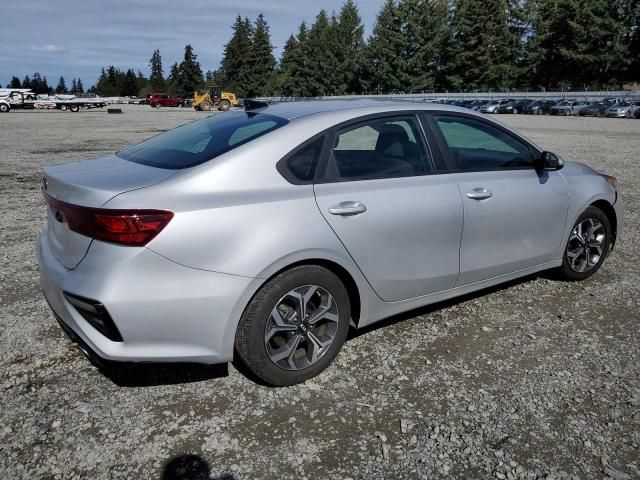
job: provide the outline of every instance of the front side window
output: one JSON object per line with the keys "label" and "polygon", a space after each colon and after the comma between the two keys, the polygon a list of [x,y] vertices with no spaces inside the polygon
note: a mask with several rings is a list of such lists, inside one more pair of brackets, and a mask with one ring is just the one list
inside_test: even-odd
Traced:
{"label": "front side window", "polygon": [[357,179],[411,176],[420,175],[432,170],[431,163],[418,126],[417,120],[412,116],[404,116],[371,120],[347,127],[337,132],[332,151],[333,159],[335,163],[335,175],[342,179]]}
{"label": "front side window", "polygon": [[459,170],[491,170],[513,168],[533,168],[533,159],[528,146],[497,128],[480,121],[468,118],[448,116],[436,116],[435,121]]}
{"label": "front side window", "polygon": [[187,124],[151,138],[143,142],[121,150],[116,155],[126,160],[153,167],[172,169],[179,169],[191,167],[203,163],[274,130],[288,123],[286,119],[262,113],[229,112],[222,115],[215,115]]}

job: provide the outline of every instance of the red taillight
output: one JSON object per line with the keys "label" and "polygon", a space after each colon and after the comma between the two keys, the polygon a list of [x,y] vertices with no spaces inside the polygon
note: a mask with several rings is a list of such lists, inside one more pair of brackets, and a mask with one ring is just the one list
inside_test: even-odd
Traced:
{"label": "red taillight", "polygon": [[49,194],[44,193],[45,198],[51,208],[61,216],[58,220],[66,222],[70,230],[80,234],[97,240],[129,246],[144,246],[160,233],[173,217],[173,212],[161,210],[136,209],[128,210],[95,208],[72,205],[53,198]]}

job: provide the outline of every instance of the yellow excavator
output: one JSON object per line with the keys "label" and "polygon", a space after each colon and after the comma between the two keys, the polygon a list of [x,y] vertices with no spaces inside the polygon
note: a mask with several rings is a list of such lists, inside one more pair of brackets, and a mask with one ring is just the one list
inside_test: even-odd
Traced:
{"label": "yellow excavator", "polygon": [[227,111],[233,106],[238,106],[238,100],[235,94],[230,92],[224,92],[221,86],[211,86],[204,90],[194,92],[193,99],[193,106],[195,110],[209,111],[215,108],[221,111]]}

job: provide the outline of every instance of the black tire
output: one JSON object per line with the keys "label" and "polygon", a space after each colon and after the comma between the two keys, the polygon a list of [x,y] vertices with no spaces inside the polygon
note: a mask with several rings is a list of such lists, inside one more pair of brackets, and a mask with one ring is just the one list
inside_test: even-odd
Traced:
{"label": "black tire", "polygon": [[218,109],[223,112],[224,112],[228,111],[231,107],[231,103],[227,100],[222,100],[219,102]]}
{"label": "black tire", "polygon": [[2,113],[6,113],[10,111],[10,106],[9,104],[1,103],[0,106],[0,112]]}
{"label": "black tire", "polygon": [[585,272],[579,272],[573,269],[570,264],[568,252],[571,242],[571,235],[563,251],[563,261],[562,266],[558,268],[558,273],[561,279],[569,281],[580,281],[589,277],[599,270],[609,251],[611,243],[612,233],[610,222],[604,212],[598,208],[590,206],[578,217],[571,230],[572,231],[582,222],[590,218],[598,220],[602,225],[605,233],[603,251],[599,259],[595,265]]}
{"label": "black tire", "polygon": [[[281,387],[298,384],[319,374],[333,361],[347,337],[351,316],[350,301],[345,287],[337,276],[323,267],[311,265],[304,265],[287,270],[268,281],[254,296],[245,310],[237,328],[235,339],[236,360],[240,362],[240,370],[246,369],[250,375],[269,385]],[[316,362],[304,368],[296,370],[287,370],[278,365],[269,357],[265,343],[265,331],[272,311],[289,291],[309,285],[318,285],[332,296],[338,308],[338,319],[333,340],[328,349]]]}
{"label": "black tire", "polygon": [[213,104],[208,100],[204,100],[200,105],[200,109],[204,111],[208,111],[212,110],[213,106]]}
{"label": "black tire", "polygon": [[67,105],[61,105],[60,108],[60,110],[65,111],[67,111],[68,107]]}
{"label": "black tire", "polygon": [[70,107],[70,111],[75,113],[80,111],[80,106],[78,105],[71,105]]}

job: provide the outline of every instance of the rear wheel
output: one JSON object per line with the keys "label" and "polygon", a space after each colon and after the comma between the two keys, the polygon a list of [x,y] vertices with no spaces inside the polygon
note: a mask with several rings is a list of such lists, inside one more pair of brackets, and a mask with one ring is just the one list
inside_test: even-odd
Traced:
{"label": "rear wheel", "polygon": [[80,109],[79,105],[71,105],[70,107],[70,111],[75,113],[76,111],[77,113]]}
{"label": "rear wheel", "polygon": [[61,105],[60,108],[62,111],[66,111],[68,108],[68,106],[66,105]]}
{"label": "rear wheel", "polygon": [[224,112],[229,110],[231,106],[231,103],[227,100],[221,100],[218,107],[220,111],[222,111]]}
{"label": "rear wheel", "polygon": [[567,280],[575,281],[586,279],[597,271],[601,266],[609,250],[611,242],[611,225],[605,214],[599,209],[595,207],[589,207],[577,218],[566,245],[563,257],[563,263],[559,270],[561,277]]}
{"label": "rear wheel", "polygon": [[213,106],[213,104],[208,100],[204,100],[200,105],[200,109],[204,111],[208,111],[212,110]]}
{"label": "rear wheel", "polygon": [[261,288],[248,305],[239,323],[235,340],[237,358],[250,373],[268,384],[275,386],[287,386],[297,384],[317,375],[325,369],[336,356],[345,340],[348,332],[350,319],[350,302],[345,287],[336,275],[322,267],[309,265],[294,268],[274,277]]}

